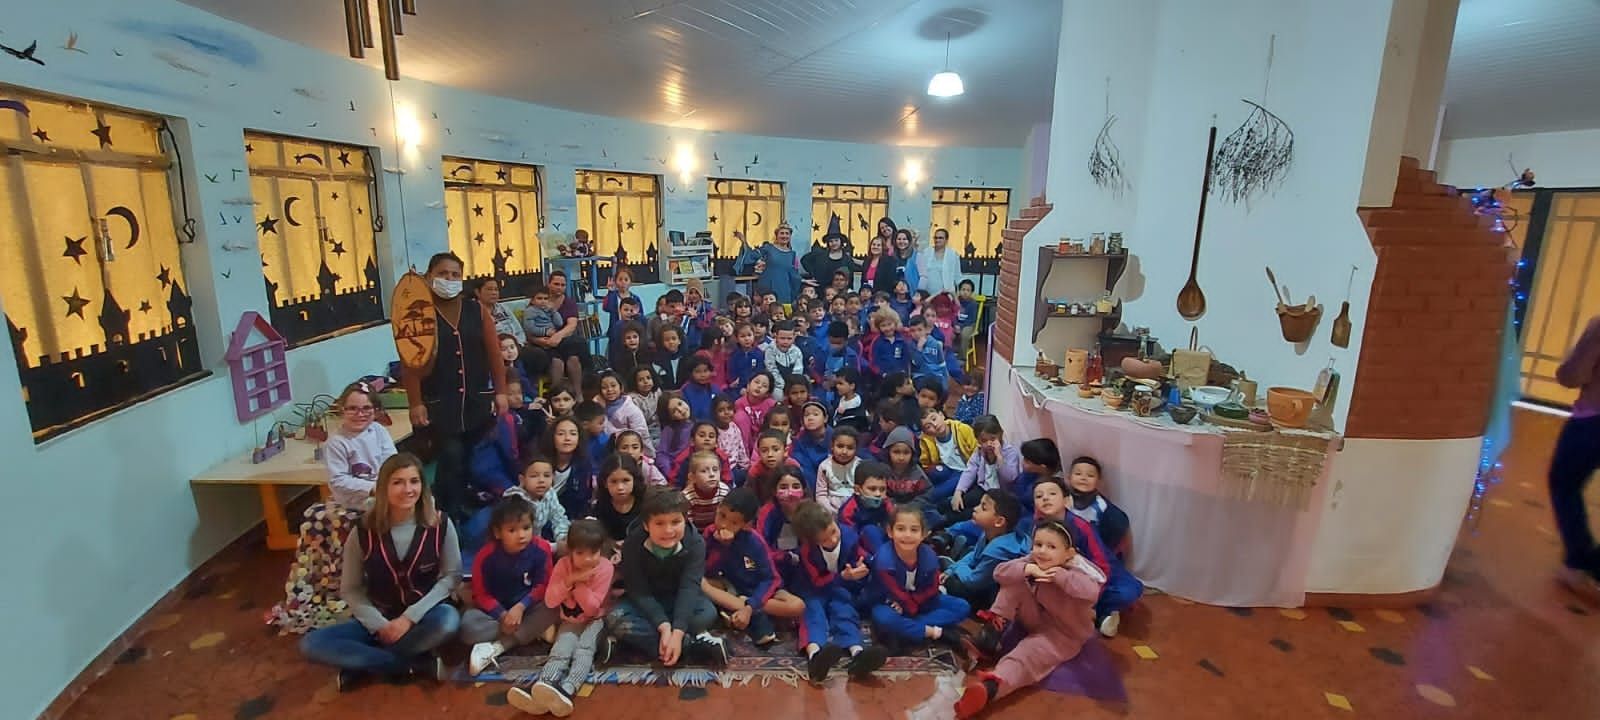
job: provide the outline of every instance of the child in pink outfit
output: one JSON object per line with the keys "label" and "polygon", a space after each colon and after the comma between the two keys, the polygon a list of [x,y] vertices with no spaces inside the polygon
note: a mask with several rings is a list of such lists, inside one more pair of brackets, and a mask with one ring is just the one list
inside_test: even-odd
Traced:
{"label": "child in pink outfit", "polygon": [[718,429],[718,449],[726,456],[735,478],[739,479],[747,473],[750,463],[750,455],[744,439],[743,431],[733,422],[736,414],[734,401],[724,397],[718,397],[713,403],[713,420]]}
{"label": "child in pink outfit", "polygon": [[1001,589],[990,611],[984,616],[989,624],[980,635],[977,643],[984,652],[993,654],[1006,627],[1015,621],[1027,632],[1015,648],[999,659],[992,672],[979,673],[976,680],[968,684],[955,707],[957,718],[969,718],[978,714],[992,701],[1039,682],[1062,663],[1076,656],[1097,630],[1093,622],[1094,606],[1107,577],[1097,566],[1076,552],[1071,532],[1062,522],[1046,519],[1035,529],[1031,555],[999,564],[993,574]]}
{"label": "child in pink outfit", "polygon": [[559,624],[553,648],[537,682],[530,689],[514,688],[508,693],[509,704],[525,712],[566,717],[573,710],[573,699],[591,671],[603,631],[605,606],[613,576],[613,564],[601,554],[608,536],[598,520],[583,519],[572,522],[565,543],[569,554],[558,561],[552,570],[544,599],[545,605],[557,612]]}
{"label": "child in pink outfit", "polygon": [[[733,424],[739,428],[746,450],[746,457],[754,457],[756,438],[763,428],[763,422],[766,415],[777,403],[771,396],[771,376],[763,374],[753,375],[746,385],[742,396],[735,402]],[[766,376],[766,380],[757,380],[761,376]]]}

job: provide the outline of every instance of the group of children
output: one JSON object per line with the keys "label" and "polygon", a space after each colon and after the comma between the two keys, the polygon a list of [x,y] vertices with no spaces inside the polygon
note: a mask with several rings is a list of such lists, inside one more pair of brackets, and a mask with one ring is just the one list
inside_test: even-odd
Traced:
{"label": "group of children", "polygon": [[[999,658],[965,693],[957,711],[968,717],[990,700],[1032,683],[1074,654],[1095,630],[1109,637],[1143,587],[1123,566],[1128,517],[1098,493],[1100,464],[1084,456],[1065,468],[1051,439],[1008,444],[998,419],[985,413],[980,374],[965,374],[945,338],[959,338],[958,314],[908,295],[864,300],[846,285],[798,301],[794,319],[763,293],[730,298],[725,311],[712,308],[698,284],[664,295],[655,315],[642,322],[624,269],[604,304],[615,316],[608,368],[586,378],[582,388],[552,383],[539,398],[513,393],[513,407],[470,451],[467,467],[480,505],[460,525],[415,511],[417,531],[386,537],[407,497],[407,472],[392,473],[393,446],[363,456],[364,484],[334,483],[354,494],[365,488],[377,499],[345,546],[343,591],[356,619],[308,634],[305,654],[341,668],[341,682],[436,667],[416,660],[453,634],[472,646],[468,670],[477,675],[509,648],[554,636],[552,659],[535,685],[511,691],[513,706],[564,717],[592,662],[607,662],[616,644],[672,667],[683,661],[726,664],[729,647],[711,630],[720,623],[763,647],[776,643],[783,626],[795,627],[811,680],[821,682],[840,665],[853,678],[869,677],[893,654],[930,644],[946,645],[961,658]],[[450,585],[470,576],[471,606],[454,624],[436,618],[425,638],[409,642],[443,597],[419,588]],[[360,388],[342,394],[340,435],[361,438],[372,433]],[[982,630],[970,634],[961,624],[976,617]],[[502,357],[515,369],[515,344]]]}

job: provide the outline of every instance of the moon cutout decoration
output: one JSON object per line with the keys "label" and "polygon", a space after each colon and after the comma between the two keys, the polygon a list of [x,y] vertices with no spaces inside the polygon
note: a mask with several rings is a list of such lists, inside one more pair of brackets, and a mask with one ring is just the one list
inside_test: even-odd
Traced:
{"label": "moon cutout decoration", "polygon": [[297,196],[290,196],[284,200],[283,209],[283,213],[287,222],[291,226],[298,227],[302,224],[296,220],[292,214],[292,210],[295,203],[302,199]]}
{"label": "moon cutout decoration", "polygon": [[713,193],[719,195],[723,193],[723,192],[720,186],[726,181],[721,180],[713,181],[712,189]]}
{"label": "moon cutout decoration", "polygon": [[520,220],[520,211],[518,207],[515,203],[507,202],[506,201],[505,206],[510,209],[511,215],[510,219],[505,222],[516,223]]}
{"label": "moon cutout decoration", "polygon": [[294,156],[294,160],[296,164],[301,164],[307,160],[315,162],[318,166],[322,166],[324,164],[321,155],[314,153],[305,153]]}
{"label": "moon cutout decoration", "polygon": [[128,224],[130,231],[130,237],[124,249],[130,249],[134,247],[140,239],[141,231],[139,222],[133,211],[127,207],[119,205],[110,209],[107,213],[107,216],[118,216],[123,218]]}
{"label": "moon cutout decoration", "polygon": [[597,209],[599,217],[602,219],[606,219],[605,211],[607,206],[609,205],[609,202],[603,202],[599,204]]}
{"label": "moon cutout decoration", "polygon": [[451,176],[456,177],[464,170],[470,174],[472,171],[472,166],[467,164],[462,164],[451,170]]}
{"label": "moon cutout decoration", "polygon": [[988,224],[992,225],[996,224],[998,220],[997,216],[995,212],[991,210],[989,213],[989,217]]}
{"label": "moon cutout decoration", "polygon": [[620,179],[613,177],[606,177],[604,180],[605,183],[611,183],[620,186],[624,185]]}
{"label": "moon cutout decoration", "polygon": [[761,225],[763,221],[763,215],[758,211],[751,211],[755,218],[755,220],[751,223],[752,227],[757,227]]}

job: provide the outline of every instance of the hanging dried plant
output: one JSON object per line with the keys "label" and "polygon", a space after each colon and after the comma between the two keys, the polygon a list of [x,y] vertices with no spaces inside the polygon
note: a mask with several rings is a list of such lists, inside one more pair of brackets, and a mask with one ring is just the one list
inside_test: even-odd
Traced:
{"label": "hanging dried plant", "polygon": [[1121,166],[1120,151],[1109,133],[1118,118],[1109,112],[1110,78],[1106,78],[1106,114],[1102,127],[1096,137],[1087,164],[1089,173],[1094,182],[1101,187],[1111,190],[1115,195],[1120,195],[1128,186],[1128,181]]}
{"label": "hanging dried plant", "polygon": [[1269,41],[1263,91],[1260,103],[1241,99],[1252,108],[1245,121],[1223,140],[1216,153],[1213,192],[1234,203],[1247,202],[1255,195],[1268,193],[1285,178],[1293,160],[1294,134],[1285,121],[1264,107],[1270,86],[1270,77],[1275,51],[1275,34]]}
{"label": "hanging dried plant", "polygon": [[1241,100],[1253,108],[1242,125],[1226,137],[1218,148],[1215,164],[1213,191],[1222,197],[1235,203],[1247,201],[1254,195],[1266,193],[1286,176],[1293,159],[1294,133],[1283,120],[1262,106],[1248,100]]}

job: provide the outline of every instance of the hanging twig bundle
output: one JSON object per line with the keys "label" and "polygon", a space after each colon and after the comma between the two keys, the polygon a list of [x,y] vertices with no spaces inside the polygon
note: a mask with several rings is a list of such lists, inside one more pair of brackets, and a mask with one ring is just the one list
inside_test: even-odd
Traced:
{"label": "hanging twig bundle", "polygon": [[1120,162],[1120,151],[1110,136],[1110,131],[1117,118],[1113,115],[1108,115],[1095,140],[1091,154],[1088,159],[1088,168],[1091,178],[1101,187],[1119,193],[1126,188],[1126,181]]}
{"label": "hanging twig bundle", "polygon": [[1255,194],[1268,192],[1273,184],[1281,182],[1287,174],[1293,158],[1294,134],[1283,120],[1262,106],[1249,100],[1241,100],[1253,108],[1242,125],[1226,137],[1217,151],[1213,191],[1235,203],[1245,201]]}

